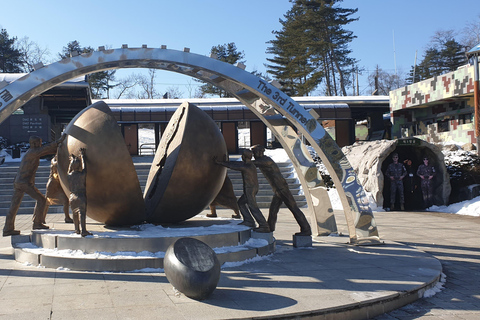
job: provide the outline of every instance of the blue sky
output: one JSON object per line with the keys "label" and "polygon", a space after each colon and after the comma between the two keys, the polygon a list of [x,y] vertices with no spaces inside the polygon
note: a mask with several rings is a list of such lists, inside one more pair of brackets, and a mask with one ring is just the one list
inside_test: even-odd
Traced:
{"label": "blue sky", "polygon": [[[69,41],[78,40],[82,46],[118,48],[124,43],[136,48],[146,43],[150,48],[165,45],[170,49],[182,50],[188,46],[193,53],[208,55],[212,46],[234,42],[239,50],[244,51],[248,71],[265,71],[267,41],[274,39],[271,31],[280,29],[279,19],[291,8],[289,0],[244,0],[240,1],[220,0],[206,0],[148,1],[102,0],[68,1],[48,0],[40,2],[36,0],[0,0],[0,27],[5,28],[10,36],[26,37],[51,51],[51,61],[56,61],[58,54]],[[448,1],[444,0],[345,0],[341,5],[346,8],[358,8],[358,21],[347,26],[358,38],[352,43],[353,57],[361,61],[359,65],[366,70],[365,76],[361,78],[360,91],[367,94],[366,74],[374,70],[377,64],[384,70],[391,71],[408,72],[414,62],[416,49],[420,58],[434,31],[451,29],[461,31],[467,22],[478,21],[480,17],[480,7],[477,0]],[[183,98],[188,98],[187,86],[195,83],[191,78],[169,72],[161,72],[157,81],[160,92],[170,86],[177,86],[185,93]],[[123,77],[127,71],[118,71],[116,76]]]}

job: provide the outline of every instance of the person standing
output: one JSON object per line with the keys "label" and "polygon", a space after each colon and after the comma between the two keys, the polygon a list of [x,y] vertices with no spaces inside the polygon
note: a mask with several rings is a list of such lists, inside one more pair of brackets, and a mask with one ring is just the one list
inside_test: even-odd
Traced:
{"label": "person standing", "polygon": [[385,175],[389,178],[391,182],[390,197],[390,210],[394,210],[395,206],[397,191],[400,199],[400,209],[405,211],[404,204],[404,192],[403,179],[407,173],[405,166],[401,163],[399,163],[399,158],[398,153],[394,153],[392,156],[393,163],[389,164],[386,171]]}
{"label": "person standing", "polygon": [[424,204],[426,208],[430,208],[433,204],[433,179],[436,174],[435,167],[429,164],[429,160],[426,156],[423,159],[423,164],[418,167],[417,174],[421,180],[421,186]]}

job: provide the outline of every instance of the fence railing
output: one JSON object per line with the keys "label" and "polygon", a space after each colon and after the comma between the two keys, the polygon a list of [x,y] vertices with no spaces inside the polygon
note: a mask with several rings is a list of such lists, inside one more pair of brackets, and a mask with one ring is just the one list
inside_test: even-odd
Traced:
{"label": "fence railing", "polygon": [[141,156],[142,155],[154,155],[156,150],[155,149],[155,143],[144,143],[140,145],[138,154]]}

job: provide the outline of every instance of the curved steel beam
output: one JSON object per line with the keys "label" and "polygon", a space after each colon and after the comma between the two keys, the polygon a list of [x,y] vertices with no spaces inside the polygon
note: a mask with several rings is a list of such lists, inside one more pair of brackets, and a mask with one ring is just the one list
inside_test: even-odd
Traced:
{"label": "curved steel beam", "polygon": [[351,243],[379,242],[378,232],[374,218],[364,191],[348,161],[335,142],[317,121],[314,113],[310,113],[272,84],[236,66],[201,55],[190,53],[189,50],[180,51],[161,48],[128,48],[124,46],[120,49],[102,50],[88,53],[56,62],[38,69],[7,85],[0,83],[0,122],[4,121],[9,115],[32,98],[53,87],[72,78],[87,74],[111,69],[128,68],[153,68],[180,73],[206,81],[227,91],[246,105],[274,132],[291,159],[304,188],[305,195],[314,212],[313,217],[316,221],[315,225],[334,232],[326,221],[331,222],[334,215],[324,207],[332,207],[321,202],[325,197],[325,190],[321,190],[322,184],[312,160],[305,155],[305,149],[301,140],[289,136],[296,136],[297,130],[304,136],[320,157],[330,173],[339,193],[345,214]]}

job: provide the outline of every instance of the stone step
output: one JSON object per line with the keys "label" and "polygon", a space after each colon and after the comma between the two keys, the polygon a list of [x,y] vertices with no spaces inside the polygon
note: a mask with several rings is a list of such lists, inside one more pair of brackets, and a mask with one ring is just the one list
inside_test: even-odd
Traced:
{"label": "stone step", "polygon": [[[9,166],[4,167],[3,164],[0,168],[0,213],[7,213],[10,205],[11,198],[13,194],[13,182],[18,169],[19,163],[9,163]],[[307,205],[305,198],[301,193],[301,185],[296,178],[292,177],[293,168],[290,163],[278,163],[279,166],[299,206]],[[258,169],[259,187],[259,191],[257,195],[257,202],[260,208],[269,208],[273,192],[268,182]],[[49,162],[42,160],[38,169],[35,180],[37,189],[44,194],[50,171]],[[231,180],[234,190],[235,196],[240,197],[243,193],[243,183],[240,172],[228,169],[227,173]],[[137,172],[143,194],[151,164],[149,163],[135,163],[135,167]],[[32,213],[35,201],[25,194],[19,213]],[[62,207],[60,206],[57,208],[53,207],[49,209],[49,212],[62,212]]]}
{"label": "stone step", "polygon": [[82,238],[69,230],[34,230],[30,236],[16,236],[15,251],[15,258],[18,263],[29,263],[35,266],[40,265],[47,268],[66,268],[71,270],[105,272],[125,272],[149,268],[157,269],[163,267],[163,258],[168,247],[186,234],[190,237],[195,238],[209,245],[216,253],[220,263],[242,261],[256,257],[270,254],[275,251],[275,240],[272,233],[260,234],[253,232],[247,227],[239,225],[239,220],[195,219],[189,223],[174,227],[162,228],[161,226],[145,225],[139,226],[137,230],[124,228],[111,232],[91,232],[95,235]]}

